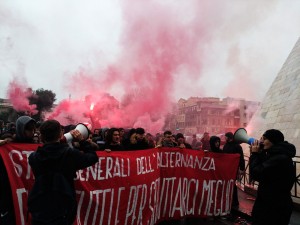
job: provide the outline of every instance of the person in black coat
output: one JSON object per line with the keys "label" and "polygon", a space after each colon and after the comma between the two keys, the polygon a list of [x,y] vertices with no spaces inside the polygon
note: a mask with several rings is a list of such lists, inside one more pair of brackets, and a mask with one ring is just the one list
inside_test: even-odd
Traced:
{"label": "person in black coat", "polygon": [[144,128],[136,128],[135,133],[130,138],[130,143],[128,149],[129,150],[142,150],[149,149],[151,148],[148,143],[145,137],[145,132]]}
{"label": "person in black coat", "polygon": [[263,149],[261,149],[259,140],[257,140],[251,145],[250,168],[250,173],[253,179],[259,182],[256,199],[252,211],[253,225],[288,225],[292,212],[292,205],[291,190],[294,184],[296,177],[296,173],[292,158],[296,155],[296,149],[294,145],[284,141],[284,135],[279,130],[271,129],[264,133],[261,140],[263,143]]}
{"label": "person in black coat", "polygon": [[[223,152],[225,153],[232,154],[239,154],[240,156],[239,164],[237,174],[238,176],[238,172],[243,173],[244,173],[245,169],[245,161],[242,147],[237,143],[234,140],[234,136],[232,132],[227,132],[225,135],[226,142],[223,148]],[[239,202],[238,197],[237,186],[235,185],[233,190],[232,205],[231,204],[232,209],[240,207],[239,206]]]}
{"label": "person in black coat", "polygon": [[[14,208],[11,188],[10,184],[5,165],[2,158],[0,156],[0,225],[13,225],[16,223],[15,218]],[[28,116],[22,116],[17,119],[16,124],[16,136],[12,138],[12,142],[19,143],[33,143],[33,138],[36,126],[36,121],[32,118]],[[7,140],[6,140],[0,144],[6,144]]]}
{"label": "person in black coat", "polygon": [[67,143],[61,143],[60,141],[62,134],[61,126],[59,122],[55,120],[48,120],[43,122],[40,128],[41,138],[44,144],[38,148],[35,152],[31,153],[29,157],[29,165],[31,166],[35,179],[33,187],[28,196],[28,209],[32,216],[32,224],[35,225],[51,224],[70,225],[74,222],[76,215],[76,209],[77,207],[75,195],[74,179],[76,176],[76,171],[91,166],[97,162],[98,162],[98,157],[94,150],[96,148],[88,141],[83,139],[83,135],[77,136],[80,144],[80,149],[71,148]]}
{"label": "person in black coat", "polygon": [[105,142],[105,144],[98,149],[103,150],[104,150],[108,152],[112,150],[115,151],[120,151],[125,150],[123,145],[122,145],[120,136],[120,132],[118,128],[110,128],[108,131]]}
{"label": "person in black coat", "polygon": [[185,138],[183,134],[181,133],[177,133],[176,135],[176,139],[175,139],[179,148],[193,149],[192,148],[192,146],[188,143],[185,141]]}
{"label": "person in black coat", "polygon": [[223,152],[221,148],[220,150],[220,138],[217,136],[211,136],[209,140],[210,146],[210,151],[213,152],[217,153],[221,153]]}

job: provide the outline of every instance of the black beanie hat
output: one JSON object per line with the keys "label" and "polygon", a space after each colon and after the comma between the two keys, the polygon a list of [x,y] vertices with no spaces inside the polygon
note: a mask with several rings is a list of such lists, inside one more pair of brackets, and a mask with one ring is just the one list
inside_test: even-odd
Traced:
{"label": "black beanie hat", "polygon": [[177,133],[175,139],[178,140],[180,138],[184,138],[184,135],[181,133]]}
{"label": "black beanie hat", "polygon": [[234,137],[234,136],[232,132],[228,132],[224,135],[228,138],[233,139]]}
{"label": "black beanie hat", "polygon": [[274,129],[272,129],[265,131],[265,133],[263,135],[264,137],[274,144],[276,144],[284,141],[284,136],[282,132],[278,130]]}
{"label": "black beanie hat", "polygon": [[136,134],[140,134],[141,135],[145,134],[145,132],[144,128],[138,127],[140,128],[136,128]]}

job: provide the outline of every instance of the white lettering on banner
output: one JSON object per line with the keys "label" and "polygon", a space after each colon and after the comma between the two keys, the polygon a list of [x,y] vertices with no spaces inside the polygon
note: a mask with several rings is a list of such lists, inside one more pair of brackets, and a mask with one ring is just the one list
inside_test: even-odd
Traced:
{"label": "white lettering on banner", "polygon": [[[176,178],[166,178],[162,180],[162,184],[160,187],[160,178],[152,182],[150,187],[149,204],[148,208],[151,212],[151,216],[147,222],[148,225],[153,225],[162,217],[166,216],[166,212],[169,212],[171,214],[168,216],[174,216],[175,211],[179,211],[181,216],[193,214],[195,210],[196,198],[198,194],[199,180],[194,179],[180,178],[178,184],[175,189],[175,182]],[[194,196],[191,202],[189,198],[190,191],[192,194],[192,186],[194,190]],[[173,189],[174,189],[175,196],[174,200],[168,192]],[[161,216],[161,208],[162,204],[164,212]]]}
{"label": "white lettering on banner", "polygon": [[119,188],[118,192],[117,207],[115,208],[116,214],[115,219],[115,223],[113,224],[117,225],[120,221],[118,220],[118,216],[119,208],[120,204],[121,192],[125,190],[124,186],[123,188],[122,186],[121,188]]}
{"label": "white lettering on banner", "polygon": [[[186,215],[194,215],[195,211],[196,198],[198,194],[199,185],[199,181],[194,179],[192,179],[188,182],[187,193],[187,199],[186,208],[187,210]],[[195,182],[195,190],[194,194],[192,207],[188,211],[189,201],[190,190],[192,183],[193,183]]]}
{"label": "white lettering on banner", "polygon": [[149,220],[147,223],[149,225],[153,225],[157,222],[158,218],[159,200],[160,182],[160,178],[157,179],[151,183],[150,188],[149,202],[149,206],[148,207],[151,212],[150,222]]}
{"label": "white lettering on banner", "polygon": [[[129,224],[134,224],[134,221],[137,219],[137,224],[139,224],[138,222],[141,221],[140,223],[142,222],[142,211],[145,207],[146,202],[147,190],[147,185],[145,184],[140,184],[142,185],[132,186],[130,187],[130,191],[127,208],[126,212],[125,223],[123,224],[127,225],[127,222],[128,224],[131,217],[131,223]],[[136,210],[138,203],[141,205],[139,205],[138,214],[138,218],[136,215]],[[142,189],[141,191],[140,193],[140,189]],[[140,199],[140,201],[137,200]]]}
{"label": "white lettering on banner", "polygon": [[[196,215],[219,216],[225,215],[229,213],[232,193],[235,180],[204,180],[202,186],[202,190],[198,190],[201,186],[200,181],[196,179],[169,177],[171,178],[158,178],[149,184],[142,184],[135,186],[122,187],[109,189],[104,189],[89,191],[75,191],[78,197],[77,220],[77,224],[92,225],[100,224],[125,225],[142,224],[153,225],[162,218],[171,218],[177,215],[181,216],[190,215]],[[18,202],[18,207],[20,211],[21,225],[25,224],[23,204],[27,196],[27,191],[23,188],[16,190]],[[120,221],[119,217],[121,202],[123,202],[128,200],[126,210],[122,211],[122,218],[125,213],[125,218]],[[121,194],[127,189],[128,191],[128,198]],[[142,220],[147,214],[147,221]]]}
{"label": "white lettering on banner", "polygon": [[[202,194],[200,204],[198,210],[198,215],[200,215],[203,209],[203,205],[205,208],[203,212],[205,214],[203,215],[212,216],[220,216],[228,214],[230,211],[230,205],[233,187],[234,187],[234,183],[235,181],[231,179],[231,180],[227,181],[217,180],[207,180],[209,181],[204,180],[203,185]],[[218,209],[216,208],[219,202],[217,201],[220,201],[220,208]],[[206,201],[206,205],[204,206],[203,204],[205,199]],[[220,193],[219,188],[221,186],[222,191]],[[225,199],[225,203],[224,204],[223,199]],[[214,208],[212,208],[212,205],[214,205]]]}
{"label": "white lettering on banner", "polygon": [[[178,183],[178,184],[175,188],[175,183],[176,177],[171,177],[173,178],[167,178],[163,179],[162,183],[160,198],[160,202],[158,214],[158,217],[160,217],[160,212],[162,212],[162,217],[166,217],[166,213],[168,212],[168,217],[173,217],[175,213],[175,211],[179,211],[180,215],[182,216],[191,214],[191,212],[194,212],[196,198],[198,193],[196,187],[197,189],[199,185],[199,181],[195,179],[191,179],[183,178],[184,179],[179,178]],[[188,200],[189,193],[188,193],[190,190],[192,185],[194,185],[195,189],[192,206],[189,209],[189,198]],[[161,211],[161,207],[163,200],[164,202],[163,207],[163,211]],[[175,197],[173,199],[173,193],[175,193]],[[188,208],[190,212],[188,214]]]}
{"label": "white lettering on banner", "polygon": [[[225,180],[211,180],[203,182],[203,189],[199,191],[199,180],[193,179],[171,177],[162,179],[160,184],[159,179],[151,183],[150,190],[149,208],[152,214],[147,224],[155,224],[155,222],[161,218],[167,217],[172,218],[178,211],[180,216],[189,215],[196,215],[195,210],[197,206],[199,207],[197,211],[199,215],[217,216],[222,215],[227,215],[230,211],[230,205],[234,181],[234,180],[227,181]],[[200,199],[200,204],[196,206],[196,200]],[[177,178],[179,182],[176,182]],[[190,197],[193,192],[194,194]]]}
{"label": "white lettering on banner", "polygon": [[[162,216],[164,217],[166,216],[167,206],[168,201],[172,202],[173,194],[174,183],[176,179],[176,177],[172,177],[170,178],[164,178],[163,181],[163,185],[161,190],[161,194],[160,205],[161,207],[161,203],[164,198],[165,202],[163,209]],[[169,207],[169,215],[170,213],[171,207]],[[165,182],[167,183],[165,189]],[[165,195],[162,194],[164,194],[164,190],[166,190],[165,193]],[[170,184],[171,186],[171,191],[168,190],[170,190]],[[169,191],[170,192],[172,193],[170,195]],[[167,199],[170,197],[170,200]]]}
{"label": "white lettering on banner", "polygon": [[[155,225],[160,219],[189,216],[221,216],[230,213],[232,195],[235,182],[234,178],[229,180],[221,180],[215,179],[220,177],[224,179],[230,175],[224,171],[225,176],[221,176],[214,172],[219,161],[209,156],[196,155],[190,152],[177,151],[169,152],[154,152],[149,156],[144,152],[137,157],[125,158],[117,154],[105,155],[100,155],[96,164],[83,170],[77,171],[77,183],[82,190],[76,192],[78,201],[77,216],[77,225],[90,225],[102,224],[121,225],[138,225],[142,224]],[[33,151],[10,150],[5,158],[9,160],[10,166],[9,174],[19,181],[12,183],[14,187],[13,191],[15,208],[19,225],[29,224],[26,220],[26,207],[28,194],[26,188],[30,187],[34,180],[33,174],[28,162],[28,157]],[[221,162],[221,167],[217,167],[217,173],[225,165]],[[186,168],[183,173],[179,169]]]}
{"label": "white lettering on banner", "polygon": [[193,182],[197,188],[199,184],[198,185],[199,181],[198,180],[192,179],[188,180],[187,178],[183,178],[183,180],[182,182],[180,177],[179,179],[179,183],[178,184],[176,193],[171,214],[169,216],[173,217],[175,213],[175,211],[179,211],[181,216],[192,214],[191,212],[193,212],[194,212],[196,196],[197,196],[197,189],[195,189],[195,192],[193,200],[193,204],[191,208],[190,209],[191,213],[188,211],[189,203],[189,193],[191,186],[191,185]]}
{"label": "white lettering on banner", "polygon": [[137,168],[137,175],[150,173],[154,171],[154,169],[152,169],[151,162],[151,157],[149,156],[147,157],[142,157],[136,158]]}
{"label": "white lettering on banner", "polygon": [[77,206],[77,216],[76,220],[77,218],[77,223],[80,224],[81,224],[80,221],[80,216],[81,208],[83,203],[85,192],[83,191],[76,190],[76,195],[79,195],[79,198]]}
{"label": "white lettering on banner", "polygon": [[[25,173],[26,173],[25,179],[27,179],[27,180],[31,178],[31,167],[29,166],[28,159],[29,155],[34,151],[24,151],[12,150],[9,152],[9,156],[11,160],[17,175],[17,176],[21,177],[23,174],[23,168],[25,169]],[[25,161],[26,166],[24,167],[16,162],[19,161],[20,161],[20,164],[23,161]],[[25,157],[22,156],[25,155]]]}
{"label": "white lettering on banner", "polygon": [[16,189],[16,191],[18,202],[19,209],[20,215],[21,225],[25,225],[25,220],[23,210],[23,194],[26,194],[27,196],[27,192],[25,188],[20,188],[22,189]]}
{"label": "white lettering on banner", "polygon": [[109,157],[99,157],[98,161],[95,165],[91,166],[84,170],[80,170],[76,172],[77,176],[75,180],[85,181],[94,180],[106,180],[111,178],[120,177],[129,177],[130,175],[130,159],[128,158],[121,158],[115,157],[117,158]]}
{"label": "white lettering on banner", "polygon": [[[88,197],[88,192],[80,191],[76,191],[76,194],[79,195],[79,198],[77,210],[77,221],[84,221],[84,225],[107,224],[113,224],[112,218],[116,217],[115,218],[114,224],[117,225],[119,222],[118,216],[120,204],[120,201],[122,193],[125,189],[125,187],[119,187],[117,193],[117,199],[115,196],[115,189],[110,189],[96,190],[90,191]],[[89,197],[86,211],[82,212],[83,208],[82,207],[86,193],[88,198]],[[83,220],[80,220],[80,215],[84,216]],[[92,222],[90,224],[90,218],[92,218]],[[115,198],[117,202],[113,202]],[[106,217],[106,221],[104,221],[105,215]],[[105,212],[109,212],[106,215]],[[96,223],[97,220],[100,223]]]}
{"label": "white lettering on banner", "polygon": [[158,152],[157,155],[157,168],[161,168],[168,167],[168,168],[179,167],[179,168],[183,167],[195,169],[204,170],[202,171],[216,170],[214,158],[208,157],[203,157],[199,158],[198,156],[189,155],[187,154],[185,155],[179,152]]}

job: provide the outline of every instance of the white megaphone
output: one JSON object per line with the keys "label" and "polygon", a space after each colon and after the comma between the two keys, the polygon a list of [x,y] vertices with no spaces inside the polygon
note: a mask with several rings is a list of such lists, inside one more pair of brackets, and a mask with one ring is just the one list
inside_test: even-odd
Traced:
{"label": "white megaphone", "polygon": [[[85,124],[81,123],[80,123],[76,126],[75,130],[78,130],[82,135],[85,140],[89,137],[89,133],[90,133],[88,128]],[[73,139],[73,137],[70,133],[69,131],[68,133],[64,134],[64,135],[66,139],[67,143],[71,143]]]}
{"label": "white megaphone", "polygon": [[250,137],[247,135],[247,131],[243,128],[239,128],[239,129],[235,131],[234,136],[234,141],[235,141],[241,144],[242,143],[246,143],[250,145],[253,144],[256,139],[252,137]]}

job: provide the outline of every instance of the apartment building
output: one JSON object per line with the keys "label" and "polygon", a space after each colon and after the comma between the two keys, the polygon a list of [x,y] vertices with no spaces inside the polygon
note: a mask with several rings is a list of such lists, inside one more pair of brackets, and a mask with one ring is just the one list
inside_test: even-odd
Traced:
{"label": "apartment building", "polygon": [[[213,97],[191,97],[186,100],[181,98],[178,102],[176,111],[174,112],[174,116],[170,117],[165,129],[169,129],[176,133],[179,132],[186,134],[184,135],[201,134],[208,132],[211,134],[221,134],[229,131],[233,132],[240,127],[246,127],[255,112],[258,108],[260,104],[259,102],[244,100],[246,99],[226,98],[222,99]],[[171,121],[172,117],[175,121]]]}

